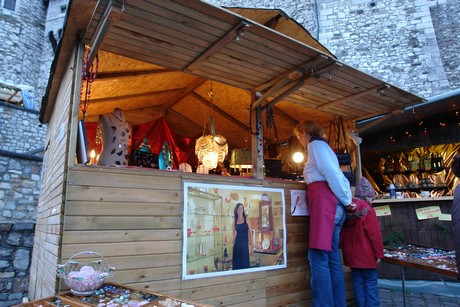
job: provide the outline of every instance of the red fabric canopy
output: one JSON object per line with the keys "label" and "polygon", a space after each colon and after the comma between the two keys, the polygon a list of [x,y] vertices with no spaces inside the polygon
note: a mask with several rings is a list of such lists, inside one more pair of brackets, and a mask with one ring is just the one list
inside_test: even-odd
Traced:
{"label": "red fabric canopy", "polygon": [[[190,164],[194,170],[195,170],[198,165],[198,160],[195,154],[195,143],[196,139],[179,136],[174,133],[169,127],[164,117],[160,117],[157,121],[144,124],[138,125],[132,127],[132,132],[131,149],[138,149],[145,137],[148,139],[148,143],[151,147],[152,153],[159,154],[165,141],[168,142],[170,150],[173,155],[173,161],[174,169],[178,169],[179,164],[184,163]],[[97,154],[101,152],[102,144],[96,144],[96,135],[98,123],[85,123],[87,137],[89,149],[90,150],[94,149]]]}

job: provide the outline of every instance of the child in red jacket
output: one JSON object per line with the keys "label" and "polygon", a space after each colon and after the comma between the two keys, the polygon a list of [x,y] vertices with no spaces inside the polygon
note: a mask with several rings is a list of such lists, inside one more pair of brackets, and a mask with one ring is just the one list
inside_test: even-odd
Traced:
{"label": "child in red jacket", "polygon": [[379,306],[379,302],[377,285],[378,281],[377,270],[377,265],[384,256],[383,247],[383,242],[380,229],[380,225],[374,210],[369,202],[360,198],[374,198],[375,192],[367,179],[363,177],[357,185],[355,197],[360,197],[352,200],[357,206],[355,210],[347,211],[347,216],[342,228],[340,240],[340,246],[342,249],[344,265],[351,267],[354,290],[355,302],[357,307],[366,306],[364,307]]}

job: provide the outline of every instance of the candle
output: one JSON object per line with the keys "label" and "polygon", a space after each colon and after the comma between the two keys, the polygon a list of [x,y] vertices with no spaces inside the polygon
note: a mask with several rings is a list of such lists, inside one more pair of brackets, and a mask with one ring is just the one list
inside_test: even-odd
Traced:
{"label": "candle", "polygon": [[95,149],[91,150],[90,155],[90,164],[94,164],[95,162],[95,160],[94,160],[96,156],[95,150],[93,150]]}

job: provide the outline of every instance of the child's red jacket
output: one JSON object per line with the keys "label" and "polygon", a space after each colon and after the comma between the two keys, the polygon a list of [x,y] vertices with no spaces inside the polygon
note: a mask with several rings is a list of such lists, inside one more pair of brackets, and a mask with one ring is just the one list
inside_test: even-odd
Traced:
{"label": "child's red jacket", "polygon": [[343,253],[344,265],[354,268],[367,268],[369,269],[377,267],[377,260],[384,258],[383,246],[383,242],[380,229],[380,225],[374,210],[367,201],[359,199],[353,199],[353,202],[357,205],[356,209],[351,212],[347,212],[347,217],[342,228],[340,239],[340,247]]}

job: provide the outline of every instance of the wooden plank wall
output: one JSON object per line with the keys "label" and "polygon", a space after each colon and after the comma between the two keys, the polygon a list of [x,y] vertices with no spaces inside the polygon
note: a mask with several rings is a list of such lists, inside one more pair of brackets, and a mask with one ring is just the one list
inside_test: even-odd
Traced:
{"label": "wooden plank wall", "polygon": [[[117,268],[112,281],[140,288],[217,306],[310,306],[311,296],[309,288],[309,267],[307,263],[308,231],[308,217],[290,217],[290,189],[305,189],[305,183],[266,181],[219,176],[209,176],[144,169],[129,169],[89,166],[77,166],[70,169],[65,203],[64,228],[62,247],[62,263],[75,254],[84,250],[91,250],[104,255],[110,265]],[[288,267],[284,269],[235,275],[188,280],[181,280],[183,199],[182,184],[184,179],[202,182],[260,185],[285,189],[286,204],[287,250]],[[347,293],[350,302],[352,301],[351,274],[345,268]]]}
{"label": "wooden plank wall", "polygon": [[[450,221],[441,221],[437,219],[432,219],[418,220],[415,209],[431,206],[439,206],[442,213],[451,214],[452,200],[442,200],[434,201],[406,202],[393,202],[390,204],[391,216],[380,216],[379,219],[383,239],[398,234],[403,237],[405,242],[420,245],[450,250],[454,250],[454,243],[452,233],[452,226]],[[379,264],[379,278],[401,279],[401,267],[386,263]],[[438,280],[437,276],[433,274],[414,269],[406,269],[406,278],[418,280],[421,279],[434,280]],[[375,208],[383,204],[374,204]]]}
{"label": "wooden plank wall", "polygon": [[61,87],[57,97],[56,103],[52,118],[48,125],[46,140],[46,149],[42,173],[41,192],[37,208],[36,227],[30,272],[29,291],[29,298],[34,300],[54,295],[56,287],[56,266],[59,256],[61,233],[61,215],[63,199],[65,178],[65,173],[67,162],[67,145],[69,126],[69,100],[71,102],[73,81],[73,59],[67,68],[67,73],[63,78]]}

